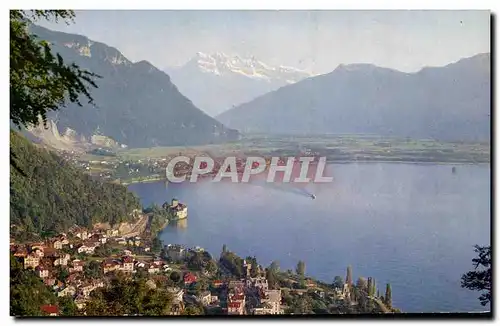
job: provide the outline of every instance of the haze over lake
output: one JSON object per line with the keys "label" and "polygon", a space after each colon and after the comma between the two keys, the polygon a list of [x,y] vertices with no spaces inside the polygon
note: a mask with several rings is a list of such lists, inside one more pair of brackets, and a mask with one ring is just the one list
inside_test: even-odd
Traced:
{"label": "haze over lake", "polygon": [[218,257],[224,243],[232,251],[243,257],[255,255],[262,265],[267,266],[274,260],[278,260],[282,270],[294,269],[298,260],[306,261],[306,274],[330,283],[336,274],[344,277],[347,265],[352,265],[354,278],[373,276],[382,294],[387,282],[392,283],[393,305],[407,312],[460,311],[479,311],[489,309],[481,306],[477,298],[480,293],[460,288],[460,276],[473,268],[471,260],[475,255],[473,248],[474,244],[485,245],[490,243],[490,165],[458,165],[454,175],[451,165],[394,164],[383,163],[355,164],[330,164],[327,174],[334,177],[334,183],[308,185],[307,190],[317,195],[316,201],[288,188],[304,186],[282,185],[273,187],[225,182],[212,184],[209,180],[196,183],[169,184],[167,188],[164,182],[133,184],[128,187],[141,197],[143,205],[160,204],[175,197],[189,205],[189,218],[178,225],[168,226],[160,235],[165,244],[176,243],[192,246],[199,245]]}

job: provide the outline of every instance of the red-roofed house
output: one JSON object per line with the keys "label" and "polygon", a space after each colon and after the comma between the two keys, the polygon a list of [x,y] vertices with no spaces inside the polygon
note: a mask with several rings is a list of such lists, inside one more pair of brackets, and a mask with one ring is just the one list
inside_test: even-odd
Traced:
{"label": "red-roofed house", "polygon": [[40,308],[42,312],[44,315],[53,316],[58,316],[59,310],[59,309],[57,306],[53,305],[42,305]]}
{"label": "red-roofed house", "polygon": [[196,282],[197,278],[194,274],[190,273],[186,273],[184,276],[184,284],[187,285],[191,284],[195,282]]}
{"label": "red-roofed house", "polygon": [[214,288],[218,288],[222,286],[224,284],[223,281],[219,280],[214,280],[212,284]]}
{"label": "red-roofed house", "polygon": [[227,311],[228,315],[243,315],[244,310],[243,312],[244,305],[241,303],[243,302],[228,302],[228,306]]}

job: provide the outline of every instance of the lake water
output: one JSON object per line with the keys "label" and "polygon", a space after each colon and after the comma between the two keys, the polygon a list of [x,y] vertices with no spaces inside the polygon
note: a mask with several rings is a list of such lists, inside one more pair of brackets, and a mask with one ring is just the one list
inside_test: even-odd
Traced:
{"label": "lake water", "polygon": [[203,182],[167,185],[163,182],[130,185],[129,188],[141,197],[143,205],[160,204],[174,197],[188,204],[189,218],[176,226],[168,226],[160,235],[165,244],[176,243],[192,246],[199,245],[218,257],[223,244],[242,257],[255,256],[262,265],[267,266],[273,260],[278,260],[282,270],[294,269],[299,259],[306,261],[306,274],[331,283],[336,274],[345,277],[346,265],[352,265],[354,278],[373,276],[382,294],[385,290],[385,283],[392,283],[393,305],[407,312],[460,311],[475,311],[486,310],[477,299],[480,293],[460,288],[460,276],[472,268],[473,244],[490,245],[490,165],[459,165],[454,175],[450,165],[433,165],[377,163],[361,164],[330,164],[327,174],[334,177],[334,183],[307,185],[306,190],[317,195],[315,200],[291,189],[294,185],[267,187],[259,185]]}

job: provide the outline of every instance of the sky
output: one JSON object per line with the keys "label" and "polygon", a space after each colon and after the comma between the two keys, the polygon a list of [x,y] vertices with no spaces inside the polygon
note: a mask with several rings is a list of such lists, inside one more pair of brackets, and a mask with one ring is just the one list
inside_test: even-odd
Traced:
{"label": "sky", "polygon": [[84,10],[76,12],[75,24],[38,22],[41,26],[60,31],[84,35],[93,40],[102,42],[115,47],[132,61],[146,60],[161,69],[183,65],[198,52],[210,53],[221,52],[231,55],[251,56],[271,65],[284,65],[308,70],[314,73],[326,73],[332,71],[340,64],[369,63],[406,72],[415,72],[426,66],[442,66],[479,53],[490,52],[490,11],[412,11],[408,10],[394,11],[187,11],[113,10],[105,11]]}

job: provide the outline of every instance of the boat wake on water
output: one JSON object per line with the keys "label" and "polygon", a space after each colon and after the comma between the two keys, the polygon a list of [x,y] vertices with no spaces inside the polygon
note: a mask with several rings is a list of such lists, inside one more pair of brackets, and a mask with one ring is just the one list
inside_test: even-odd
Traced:
{"label": "boat wake on water", "polygon": [[267,188],[280,191],[294,194],[314,199],[317,197],[316,196],[305,189],[303,188],[296,187],[292,184],[288,184],[282,183],[279,184],[275,183],[266,182],[266,180],[251,180],[248,184],[256,186],[260,186],[264,188]]}

